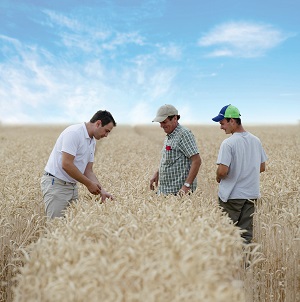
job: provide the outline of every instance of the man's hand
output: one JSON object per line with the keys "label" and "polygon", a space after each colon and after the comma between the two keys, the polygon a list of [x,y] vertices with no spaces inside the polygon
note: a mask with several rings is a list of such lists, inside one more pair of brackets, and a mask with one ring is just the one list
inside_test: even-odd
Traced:
{"label": "man's hand", "polygon": [[[150,190],[154,190],[156,189],[154,188],[158,186],[159,173],[160,172],[156,171],[153,176],[150,180]],[[155,184],[155,186],[153,185]]]}
{"label": "man's hand", "polygon": [[183,185],[179,191],[178,194],[180,196],[187,195],[185,194],[189,193],[190,190],[191,189]]}
{"label": "man's hand", "polygon": [[110,199],[112,200],[114,199],[112,195],[104,190],[103,188],[101,191],[101,202],[105,202],[106,199]]}
{"label": "man's hand", "polygon": [[97,195],[101,194],[101,186],[97,183],[92,181],[87,185],[87,190],[88,188],[89,192],[95,195]]}

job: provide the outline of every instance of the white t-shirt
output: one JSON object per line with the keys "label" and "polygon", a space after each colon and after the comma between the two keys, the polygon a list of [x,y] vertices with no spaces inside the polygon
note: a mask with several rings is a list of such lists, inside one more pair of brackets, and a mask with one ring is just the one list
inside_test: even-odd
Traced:
{"label": "white t-shirt", "polygon": [[248,132],[244,132],[240,133],[235,133],[230,137],[224,140],[221,144],[217,161],[217,164],[222,164],[229,167],[228,176],[224,179],[222,179],[219,185],[219,196],[222,201],[226,203],[228,199],[256,199],[260,197],[260,189],[259,185],[260,177],[260,165],[267,160],[267,157],[260,141],[257,137]]}
{"label": "white t-shirt", "polygon": [[85,173],[84,172],[88,163],[94,161],[94,156],[96,143],[95,138],[90,138],[87,131],[85,123],[81,123],[83,124],[78,124],[67,127],[59,136],[51,153],[45,168],[45,171],[52,174],[58,178],[64,181],[69,182],[76,183],[77,181],[68,175],[62,168],[62,152],[65,152],[75,156],[74,163],[81,173]]}

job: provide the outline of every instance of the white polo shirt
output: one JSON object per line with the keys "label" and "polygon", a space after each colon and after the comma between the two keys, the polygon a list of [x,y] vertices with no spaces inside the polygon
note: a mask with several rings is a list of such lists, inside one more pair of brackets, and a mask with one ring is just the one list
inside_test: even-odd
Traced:
{"label": "white polo shirt", "polygon": [[65,152],[75,156],[74,163],[81,173],[84,173],[86,167],[89,162],[94,162],[94,155],[95,151],[96,141],[94,137],[92,139],[89,137],[85,123],[81,123],[83,124],[78,124],[67,127],[59,136],[51,153],[47,163],[45,167],[45,171],[64,181],[69,182],[76,183],[77,181],[68,175],[62,168],[62,152]]}

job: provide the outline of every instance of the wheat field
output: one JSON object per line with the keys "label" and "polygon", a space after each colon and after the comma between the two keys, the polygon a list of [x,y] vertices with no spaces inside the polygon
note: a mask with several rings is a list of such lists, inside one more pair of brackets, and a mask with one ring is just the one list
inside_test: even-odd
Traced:
{"label": "wheat field", "polygon": [[94,169],[104,188],[114,196],[114,200],[102,204],[83,187],[79,187],[80,200],[68,209],[65,218],[49,221],[45,219],[40,187],[40,179],[48,157],[57,138],[65,126],[0,126],[0,176],[0,301],[176,301],[234,301],[286,301],[291,302],[300,301],[300,236],[299,232],[300,218],[300,168],[299,155],[300,143],[299,126],[253,126],[244,128],[260,138],[268,156],[266,172],[261,175],[261,188],[262,198],[258,201],[254,219],[254,243],[244,248],[239,231],[217,207],[217,184],[215,180],[216,160],[220,144],[227,136],[216,126],[189,126],[195,135],[203,162],[198,175],[198,188],[194,194],[182,198],[171,196],[158,196],[148,189],[150,177],[158,167],[164,136],[163,130],[156,126],[132,126],[118,125],[107,138],[97,142]]}

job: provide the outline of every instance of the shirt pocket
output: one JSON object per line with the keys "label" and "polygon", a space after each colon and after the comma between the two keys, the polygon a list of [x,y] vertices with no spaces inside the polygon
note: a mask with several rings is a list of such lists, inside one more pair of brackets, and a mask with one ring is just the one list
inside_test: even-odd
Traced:
{"label": "shirt pocket", "polygon": [[[162,151],[162,162],[161,160],[162,165],[170,166],[172,165],[180,158],[181,154],[180,150],[177,148],[172,146],[168,146],[168,145],[164,147]],[[171,148],[168,148],[169,147]]]}

